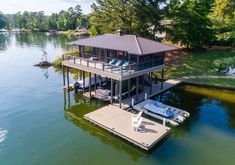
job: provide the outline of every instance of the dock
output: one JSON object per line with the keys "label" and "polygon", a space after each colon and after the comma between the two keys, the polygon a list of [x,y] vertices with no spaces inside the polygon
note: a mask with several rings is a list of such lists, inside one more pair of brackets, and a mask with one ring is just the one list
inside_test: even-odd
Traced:
{"label": "dock", "polygon": [[122,104],[122,108],[125,109],[129,109],[127,108],[131,107],[132,99],[136,100],[135,101],[135,104],[141,102],[145,100],[145,93],[149,94],[148,95],[147,97],[148,99],[169,89],[174,87],[175,86],[180,84],[182,82],[179,80],[170,79],[164,82],[163,83],[163,87],[161,91],[161,84],[159,84],[153,83],[152,87],[152,91],[150,95],[149,92],[149,88],[147,87],[145,87],[143,91],[140,93],[139,94],[138,100],[137,102],[136,97],[135,95],[130,97],[131,98],[127,98],[123,100]]}
{"label": "dock", "polygon": [[99,126],[108,131],[120,137],[141,148],[145,150],[149,150],[157,143],[162,139],[168,134],[169,134],[171,130],[172,129],[168,127],[160,124],[154,121],[144,118],[143,119],[143,123],[144,127],[142,131],[135,131],[132,127],[131,123],[132,113],[123,110],[116,106],[110,105],[108,105],[88,114],[84,115],[84,118],[94,124]]}

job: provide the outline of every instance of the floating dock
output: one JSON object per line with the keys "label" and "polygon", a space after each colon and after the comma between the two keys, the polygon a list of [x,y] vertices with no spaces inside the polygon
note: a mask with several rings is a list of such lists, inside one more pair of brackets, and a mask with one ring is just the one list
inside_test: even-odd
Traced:
{"label": "floating dock", "polygon": [[123,110],[116,106],[110,105],[109,105],[88,114],[84,115],[84,118],[89,121],[96,125],[97,125],[110,132],[138,146],[143,149],[148,150],[150,149],[170,132],[171,128],[168,127],[155,122],[145,118],[143,118],[143,125],[144,127],[142,131],[135,131],[132,127],[132,123],[131,125],[132,119],[132,113]]}

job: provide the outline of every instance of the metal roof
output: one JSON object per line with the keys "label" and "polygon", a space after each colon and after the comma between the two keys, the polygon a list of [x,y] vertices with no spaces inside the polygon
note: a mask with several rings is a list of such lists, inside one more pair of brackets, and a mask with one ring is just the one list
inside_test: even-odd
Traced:
{"label": "metal roof", "polygon": [[82,39],[67,43],[70,45],[77,45],[93,47],[114,50],[124,51],[130,53],[128,54],[143,55],[155,53],[161,52],[172,51],[178,49],[177,47],[170,46],[162,43],[147,39],[133,35],[123,35],[107,34],[103,34],[105,35],[101,35],[93,37]]}

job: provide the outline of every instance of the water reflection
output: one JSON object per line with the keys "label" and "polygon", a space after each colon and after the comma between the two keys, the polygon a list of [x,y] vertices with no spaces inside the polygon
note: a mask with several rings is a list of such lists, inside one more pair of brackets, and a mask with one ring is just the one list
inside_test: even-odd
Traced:
{"label": "water reflection", "polygon": [[192,130],[192,126],[198,121],[206,123],[215,126],[219,127],[222,125],[231,128],[235,129],[235,107],[234,109],[235,103],[235,92],[225,90],[221,90],[210,88],[198,87],[194,86],[182,85],[173,89],[153,98],[153,99],[157,100],[161,100],[163,103],[171,105],[178,108],[184,109],[190,113],[190,117],[188,120],[172,131],[172,135],[177,136],[184,136]]}
{"label": "water reflection", "polygon": [[0,32],[0,50],[6,50],[6,49],[11,43],[10,37],[10,33],[4,32]]}
{"label": "water reflection", "polygon": [[80,93],[76,94],[74,92],[70,92],[64,91],[64,108],[65,118],[80,128],[84,131],[89,133],[92,136],[94,136],[99,139],[102,143],[107,144],[113,146],[113,148],[119,151],[123,151],[127,153],[132,159],[132,160],[136,161],[143,157],[148,158],[151,154],[151,152],[147,152],[142,150],[138,148],[118,137],[106,131],[105,130],[90,123],[84,119],[83,118],[84,115],[97,109],[105,105],[104,103],[96,100],[90,100],[85,98],[79,94]]}
{"label": "water reflection", "polygon": [[7,33],[3,32],[5,33],[0,33],[0,50],[6,50],[9,45],[12,41],[15,41],[17,46],[24,47],[39,47],[43,49],[45,49],[49,43],[50,44],[56,49],[58,48],[60,49],[61,48],[65,50],[70,50],[71,48],[72,47],[66,44],[66,43],[77,39],[77,37],[71,36],[67,36],[59,35],[55,37],[51,36],[46,36],[45,33],[35,32],[29,32],[11,33]]}

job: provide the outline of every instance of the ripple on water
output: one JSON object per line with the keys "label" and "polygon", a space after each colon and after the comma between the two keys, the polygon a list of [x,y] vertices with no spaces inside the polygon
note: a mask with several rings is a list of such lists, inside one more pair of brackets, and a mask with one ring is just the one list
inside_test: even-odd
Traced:
{"label": "ripple on water", "polygon": [[0,129],[0,145],[7,137],[7,135],[8,131],[1,128]]}

